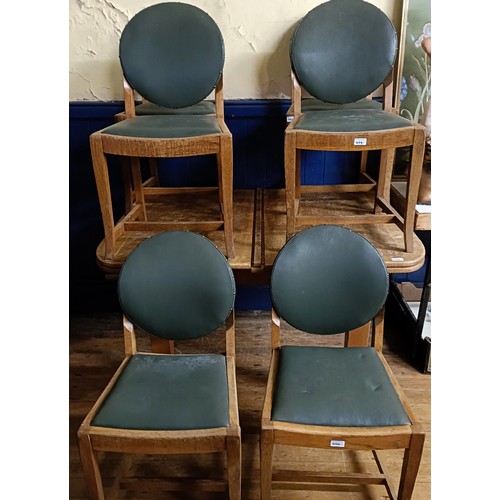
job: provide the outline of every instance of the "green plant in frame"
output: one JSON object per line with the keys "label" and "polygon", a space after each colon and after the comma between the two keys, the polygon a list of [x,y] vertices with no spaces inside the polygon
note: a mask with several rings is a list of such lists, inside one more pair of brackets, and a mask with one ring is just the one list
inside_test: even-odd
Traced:
{"label": "green plant in frame", "polygon": [[425,107],[431,96],[431,66],[429,57],[422,48],[422,41],[431,36],[430,5],[430,0],[410,0],[408,7],[404,59],[400,99],[401,103],[400,110],[401,115],[415,122],[420,122],[424,113]]}

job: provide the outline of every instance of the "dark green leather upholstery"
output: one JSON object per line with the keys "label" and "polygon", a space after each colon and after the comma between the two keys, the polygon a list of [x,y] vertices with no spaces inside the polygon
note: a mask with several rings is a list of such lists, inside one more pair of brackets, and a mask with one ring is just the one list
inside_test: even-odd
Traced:
{"label": "dark green leather upholstery", "polygon": [[276,257],[271,274],[270,289],[273,306],[280,316],[293,326],[305,332],[321,334],[339,333],[352,330],[366,323],[374,317],[384,304],[387,297],[389,283],[387,270],[384,261],[373,245],[361,235],[343,227],[331,225],[320,225],[303,230],[290,239]]}
{"label": "dark green leather upholstery", "polygon": [[[203,236],[187,231],[171,231],[157,234],[141,243],[129,256],[122,267],[118,283],[118,294],[124,314],[137,326],[148,333],[169,339],[195,338],[210,333],[224,322],[234,307],[235,285],[233,274],[225,257],[211,241]],[[136,353],[132,356],[109,394],[94,417],[91,425],[112,428],[146,430],[182,430],[229,427],[229,410],[226,362],[224,355],[156,355]]]}
{"label": "dark green leather upholstery", "polygon": [[159,105],[171,108],[178,108],[192,105],[206,98],[214,88],[222,73],[224,62],[224,44],[221,32],[211,17],[199,8],[192,5],[174,2],[167,2],[150,6],[137,13],[126,25],[120,38],[119,53],[123,72],[130,85],[148,100]]}
{"label": "dark green leather upholstery", "polygon": [[[272,269],[270,290],[274,309],[285,321],[304,332],[324,334],[348,331],[364,324],[374,317],[383,305],[388,294],[388,276],[385,264],[375,247],[362,236],[346,228],[332,225],[313,226],[298,233],[286,243],[276,258]],[[280,350],[278,370],[271,419],[275,421],[324,426],[361,427],[406,425],[411,423],[376,351],[370,347],[335,348],[312,346],[283,346]]]}
{"label": "dark green leather upholstery", "polygon": [[221,130],[217,120],[214,116],[196,115],[158,115],[138,116],[119,122],[101,130],[101,133],[120,136],[150,138],[174,138],[191,137],[215,134],[220,134]]}
{"label": "dark green leather upholstery", "polygon": [[233,273],[224,255],[208,238],[188,231],[168,231],[154,235],[141,243],[128,257],[121,269],[118,284],[118,295],[123,312],[132,322],[146,332],[155,336],[173,340],[199,337],[209,334],[223,324],[233,309],[235,296],[235,285]]}
{"label": "dark green leather upholstery", "polygon": [[176,356],[159,356],[143,354],[136,354],[130,360],[113,389],[92,421],[92,425],[111,428],[150,430],[180,430],[225,427],[229,426],[228,396],[225,357],[221,355]]}
{"label": "dark green leather upholstery", "polygon": [[291,63],[300,84],[313,96],[327,102],[340,103],[354,102],[370,94],[381,84],[392,69],[395,59],[397,47],[397,35],[394,26],[385,14],[371,3],[360,0],[330,0],[311,10],[302,20],[297,27],[291,41],[290,48]]}
{"label": "dark green leather upholstery", "polygon": [[190,115],[201,115],[216,114],[215,105],[214,101],[204,100],[191,106],[180,108],[168,108],[149,102],[138,104],[135,108],[136,115],[175,115],[179,114]]}
{"label": "dark green leather upholstery", "polygon": [[371,108],[362,109],[344,108],[340,108],[336,110],[314,111],[308,111],[304,113],[296,124],[295,129],[307,131],[340,132],[348,132],[365,131],[382,130],[412,126],[415,124],[410,121],[396,114],[383,111]]}
{"label": "dark green leather upholstery", "polygon": [[318,99],[312,98],[303,98],[301,101],[301,111],[304,112],[315,111],[334,110],[371,109],[382,109],[382,103],[376,100],[370,99],[362,99],[358,101],[350,103],[340,104],[324,102]]}
{"label": "dark green leather upholstery", "polygon": [[411,423],[374,348],[337,348],[290,346],[284,346],[281,350],[277,382],[272,413],[272,420],[313,425],[354,427],[407,425]]}

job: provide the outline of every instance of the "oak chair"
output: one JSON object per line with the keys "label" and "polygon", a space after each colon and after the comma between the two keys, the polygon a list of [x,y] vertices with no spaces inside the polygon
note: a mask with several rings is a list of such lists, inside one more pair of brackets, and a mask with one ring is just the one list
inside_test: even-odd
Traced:
{"label": "oak chair", "polygon": [[[413,251],[413,234],[414,212],[421,173],[425,138],[425,128],[398,115],[392,104],[393,70],[397,48],[397,36],[394,26],[385,14],[375,6],[362,0],[330,0],[311,10],[300,22],[295,30],[290,43],[290,56],[292,71],[292,121],[285,130],[285,176],[287,221],[286,232],[288,239],[298,230],[306,226],[328,223],[337,224],[373,224],[396,223],[404,233],[405,252]],[[366,156],[362,157],[360,181],[352,184],[317,186],[301,186],[301,150],[362,152],[381,150],[378,179],[374,180],[366,174]],[[336,196],[344,196],[348,193],[368,194],[371,208],[352,214],[338,214],[304,213],[300,211],[301,193],[332,193]],[[390,203],[390,186],[393,170],[395,150],[402,147],[411,147],[411,164],[408,172],[407,209],[402,217]],[[381,85],[383,89],[383,105],[368,98]],[[303,89],[311,96],[311,100],[302,100]]]}
{"label": "oak chair", "polygon": [[[391,499],[410,499],[413,490],[422,454],[425,436],[416,420],[406,399],[382,353],[383,333],[383,310],[389,284],[386,267],[379,253],[369,241],[350,229],[333,225],[317,225],[301,231],[289,240],[278,254],[272,269],[270,287],[272,302],[272,355],[262,417],[260,451],[262,500],[270,500],[272,486],[282,489],[334,489],[331,483],[347,485],[380,484],[385,486]],[[333,453],[340,453],[344,450],[372,450],[379,472],[319,473],[273,470],[273,452],[276,444],[291,446],[328,449]],[[351,331],[370,321],[372,325],[371,347],[328,347],[294,341],[299,332],[301,337],[337,334]],[[379,450],[405,449],[398,491],[384,469],[384,459]],[[282,320],[293,328],[286,332],[292,344],[281,346]]]}
{"label": "oak chair", "polygon": [[[118,283],[118,294],[124,317],[125,358],[107,386],[78,429],[78,440],[82,468],[91,499],[105,499],[99,464],[99,452],[116,452],[124,454],[191,454],[225,452],[227,456],[227,481],[216,487],[228,489],[230,500],[240,499],[241,481],[241,435],[238,412],[235,367],[235,337],[234,314],[235,283],[232,271],[223,253],[207,237],[188,231],[170,231],[157,234],[145,240],[130,253],[121,270]],[[165,354],[137,351],[137,330],[163,339],[174,340],[198,339],[213,332],[221,327],[225,330],[225,353]],[[119,493],[121,479],[118,475],[105,498],[110,498]],[[215,482],[204,479],[200,487]]]}
{"label": "oak chair", "polygon": [[[165,2],[147,7],[135,15],[124,28],[119,45],[120,61],[124,76],[125,116],[119,117],[116,123],[91,135],[90,140],[92,159],[104,228],[105,258],[112,259],[117,251],[117,240],[126,231],[157,231],[183,229],[205,232],[223,229],[227,258],[234,258],[233,223],[233,173],[232,136],[224,120],[223,87],[224,44],[221,32],[212,18],[198,7],[176,2]],[[212,155],[216,158],[217,186],[159,187],[156,160],[189,156]],[[169,195],[197,196],[208,191],[218,191],[218,215],[192,218],[190,213],[175,217],[155,216],[150,208],[154,204],[167,207]],[[125,213],[116,223],[113,211],[108,166],[109,155],[120,156],[125,187]],[[151,169],[149,177],[144,181],[141,168],[141,158],[150,158]],[[137,112],[135,106],[135,93],[143,97],[147,102],[137,107],[142,110]],[[203,101],[215,90],[215,104]]]}
{"label": "oak chair", "polygon": [[[214,101],[205,99],[193,105],[180,108],[169,108],[155,104],[144,99],[135,91],[135,101],[125,103],[127,108],[134,108],[136,116],[151,115],[216,115],[216,107]],[[125,208],[128,212],[133,206],[135,196],[130,168],[130,164],[125,157],[121,157],[122,167],[121,166],[124,191],[124,198]],[[149,175],[143,181],[143,187],[147,187],[160,186],[160,181],[157,162],[155,158],[148,158]],[[118,122],[125,120],[130,113],[128,110],[115,114],[115,121]],[[124,81],[125,88],[128,82]]]}

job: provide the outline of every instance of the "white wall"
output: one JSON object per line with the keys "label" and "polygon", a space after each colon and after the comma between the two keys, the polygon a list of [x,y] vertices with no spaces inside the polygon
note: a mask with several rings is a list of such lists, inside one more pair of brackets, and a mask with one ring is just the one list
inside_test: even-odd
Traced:
{"label": "white wall", "polygon": [[[288,44],[293,27],[310,10],[325,0],[188,0],[185,2],[198,6],[209,14],[219,26],[224,38],[226,55],[224,73],[224,95],[226,99],[288,98],[290,94]],[[118,46],[120,34],[130,18],[145,7],[160,2],[143,0],[70,0],[69,19],[69,101],[85,100],[98,101],[123,100],[121,69],[118,57]],[[400,25],[402,0],[371,0],[391,18],[398,30]]]}

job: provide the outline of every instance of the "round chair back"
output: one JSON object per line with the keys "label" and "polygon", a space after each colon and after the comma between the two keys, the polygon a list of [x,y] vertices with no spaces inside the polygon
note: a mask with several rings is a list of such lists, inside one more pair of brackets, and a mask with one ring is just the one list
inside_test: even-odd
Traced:
{"label": "round chair back", "polygon": [[394,65],[398,43],[396,30],[388,17],[379,9],[370,3],[362,0],[331,0],[311,10],[299,23],[291,40],[290,51],[291,64],[300,84],[313,96],[323,101],[340,104],[354,102],[369,95],[382,84]]}
{"label": "round chair back", "polygon": [[187,231],[169,231],[155,235],[141,243],[128,257],[122,267],[118,283],[118,295],[123,312],[128,319],[145,332],[155,336],[171,340],[176,340],[201,337],[210,333],[223,324],[234,307],[235,293],[235,283],[233,273],[223,253],[206,237]]}
{"label": "round chair back", "polygon": [[224,44],[221,32],[212,18],[202,10],[195,6],[176,2],[167,2],[150,6],[136,14],[126,25],[120,38],[119,53],[123,73],[130,85],[146,99],[156,104],[171,108],[179,108],[194,105],[207,97],[216,85],[222,73],[224,62]]}
{"label": "round chair back", "polygon": [[271,275],[270,291],[273,307],[284,320],[294,327],[304,332],[320,334],[332,334],[350,331],[365,324],[374,317],[384,304],[388,294],[389,280],[385,263],[376,248],[366,238],[351,230],[343,227],[331,225],[320,225],[303,230],[290,239],[281,250],[275,260]]}

